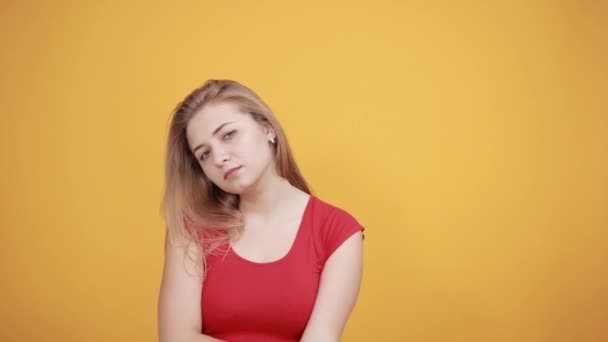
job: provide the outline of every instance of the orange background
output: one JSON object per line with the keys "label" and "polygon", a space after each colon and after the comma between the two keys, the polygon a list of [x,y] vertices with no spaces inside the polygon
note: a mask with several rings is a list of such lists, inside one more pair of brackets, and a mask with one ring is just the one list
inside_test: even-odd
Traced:
{"label": "orange background", "polygon": [[458,2],[448,1],[309,1],[300,3],[280,1],[5,1],[0,2],[1,81],[1,223],[0,341],[156,341],[156,309],[163,254],[163,223],[159,210],[165,137],[170,110],[190,91],[209,78],[231,78],[250,86],[266,100],[284,125],[301,168],[319,197],[348,210],[366,227],[364,280],[359,300],[343,335],[345,341],[608,341],[608,66],[608,7],[601,1]]}

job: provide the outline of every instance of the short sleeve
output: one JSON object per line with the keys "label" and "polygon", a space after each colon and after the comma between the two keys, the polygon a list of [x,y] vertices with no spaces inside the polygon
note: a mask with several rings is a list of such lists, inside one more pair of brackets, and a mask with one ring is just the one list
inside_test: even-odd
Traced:
{"label": "short sleeve", "polygon": [[352,215],[341,209],[335,208],[326,223],[323,245],[324,247],[324,253],[323,262],[325,262],[333,253],[336,249],[350,237],[357,232],[361,231],[362,233],[365,229]]}

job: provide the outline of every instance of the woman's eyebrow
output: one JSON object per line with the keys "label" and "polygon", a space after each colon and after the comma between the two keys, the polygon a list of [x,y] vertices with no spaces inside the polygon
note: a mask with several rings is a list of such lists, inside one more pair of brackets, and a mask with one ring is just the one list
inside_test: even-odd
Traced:
{"label": "woman's eyebrow", "polygon": [[[230,122],[226,122],[222,124],[215,129],[212,134],[212,136],[214,136],[225,126],[229,124],[234,123],[232,121]],[[205,145],[206,144],[199,144],[199,145],[195,147],[192,151],[192,153],[196,152],[196,150],[197,150]]]}

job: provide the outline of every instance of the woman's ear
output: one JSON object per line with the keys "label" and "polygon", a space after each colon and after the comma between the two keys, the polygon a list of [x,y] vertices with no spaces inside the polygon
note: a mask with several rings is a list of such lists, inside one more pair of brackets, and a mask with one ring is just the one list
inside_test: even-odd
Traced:
{"label": "woman's ear", "polygon": [[276,134],[275,130],[269,125],[268,124],[264,125],[264,132],[268,141],[272,144],[275,144],[276,140]]}
{"label": "woman's ear", "polygon": [[268,124],[264,124],[263,126],[264,128],[264,132],[267,137],[272,138],[276,138],[276,133],[274,129]]}

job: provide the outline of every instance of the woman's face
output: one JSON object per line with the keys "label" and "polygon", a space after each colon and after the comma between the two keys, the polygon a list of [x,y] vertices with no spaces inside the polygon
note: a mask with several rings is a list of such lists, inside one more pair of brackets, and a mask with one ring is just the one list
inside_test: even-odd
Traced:
{"label": "woman's face", "polygon": [[243,194],[255,186],[261,178],[274,171],[273,148],[268,139],[275,137],[275,133],[270,127],[266,127],[255,121],[251,115],[240,111],[237,105],[229,102],[207,104],[195,114],[188,124],[186,131],[188,143],[190,148],[205,174],[213,183],[226,192],[236,194]]}

